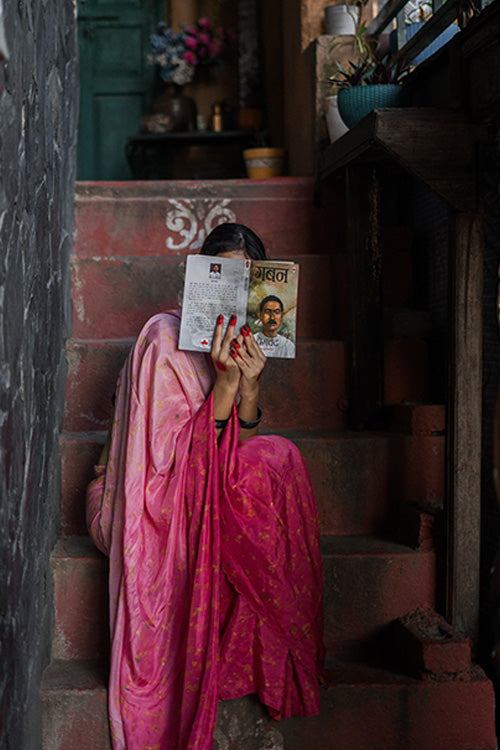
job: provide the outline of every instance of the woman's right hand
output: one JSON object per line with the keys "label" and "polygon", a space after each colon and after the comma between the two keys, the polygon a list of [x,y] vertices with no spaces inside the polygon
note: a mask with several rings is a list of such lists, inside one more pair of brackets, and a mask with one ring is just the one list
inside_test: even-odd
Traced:
{"label": "woman's right hand", "polygon": [[211,355],[216,371],[216,381],[213,388],[214,416],[215,420],[225,420],[230,416],[231,410],[239,388],[241,371],[230,352],[236,324],[236,316],[232,314],[225,335],[223,336],[223,318],[221,314],[217,320],[212,346]]}

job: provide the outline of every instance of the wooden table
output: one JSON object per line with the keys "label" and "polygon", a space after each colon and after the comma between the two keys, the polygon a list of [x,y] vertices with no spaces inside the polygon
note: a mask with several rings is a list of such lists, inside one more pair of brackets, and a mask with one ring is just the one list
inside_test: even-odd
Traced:
{"label": "wooden table", "polygon": [[128,138],[126,145],[126,154],[133,178],[142,180],[157,179],[221,179],[247,177],[242,152],[249,145],[253,134],[241,131],[225,131],[221,132],[203,131],[194,132],[148,133],[141,134]]}

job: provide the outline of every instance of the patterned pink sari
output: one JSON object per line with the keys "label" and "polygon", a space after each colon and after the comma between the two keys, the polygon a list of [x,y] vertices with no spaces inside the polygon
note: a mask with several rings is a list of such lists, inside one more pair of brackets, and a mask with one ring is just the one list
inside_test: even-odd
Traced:
{"label": "patterned pink sari", "polygon": [[213,369],[207,356],[177,350],[179,318],[177,312],[154,316],[143,329],[119,376],[110,454],[106,468],[99,467],[87,493],[87,520],[94,542],[110,559],[111,668],[109,690],[109,712],[114,750],[211,750],[218,701],[256,693],[275,718],[319,713],[319,680],[322,675],[322,579],[317,512],[307,469],[296,447],[281,437],[263,435],[238,442],[239,427],[235,408],[219,442],[216,437],[211,392]]}

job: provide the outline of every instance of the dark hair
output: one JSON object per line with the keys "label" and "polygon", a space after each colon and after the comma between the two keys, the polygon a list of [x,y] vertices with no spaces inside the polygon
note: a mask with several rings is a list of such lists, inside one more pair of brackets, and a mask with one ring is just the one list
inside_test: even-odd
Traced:
{"label": "dark hair", "polygon": [[262,310],[266,303],[272,301],[278,302],[280,304],[282,313],[284,312],[284,308],[283,303],[281,299],[274,295],[270,295],[266,297],[260,302],[259,308],[259,312],[262,312]]}
{"label": "dark hair", "polygon": [[262,242],[255,232],[244,225],[236,223],[223,223],[214,228],[205,240],[200,250],[200,254],[207,255],[215,255],[233,250],[242,250],[246,253],[248,257],[255,260],[266,259],[266,252]]}

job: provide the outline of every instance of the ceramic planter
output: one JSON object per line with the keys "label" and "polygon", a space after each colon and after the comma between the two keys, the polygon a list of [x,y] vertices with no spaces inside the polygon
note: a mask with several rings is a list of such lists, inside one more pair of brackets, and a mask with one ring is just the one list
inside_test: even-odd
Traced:
{"label": "ceramic planter", "polygon": [[324,13],[326,33],[330,35],[355,35],[357,26],[359,19],[360,9],[355,5],[343,4],[341,5],[332,5],[325,8]]}
{"label": "ceramic planter", "polygon": [[342,136],[348,129],[340,115],[338,107],[338,95],[332,95],[334,96],[325,97],[325,113],[329,138],[331,143],[332,143]]}
{"label": "ceramic planter", "polygon": [[243,151],[248,177],[252,179],[266,179],[282,175],[285,155],[285,150],[281,148],[274,148],[257,148],[247,149]]}
{"label": "ceramic planter", "polygon": [[350,128],[362,119],[374,109],[401,107],[408,105],[408,93],[403,87],[397,84],[374,84],[343,88],[339,91],[338,98],[339,112],[345,124]]}

